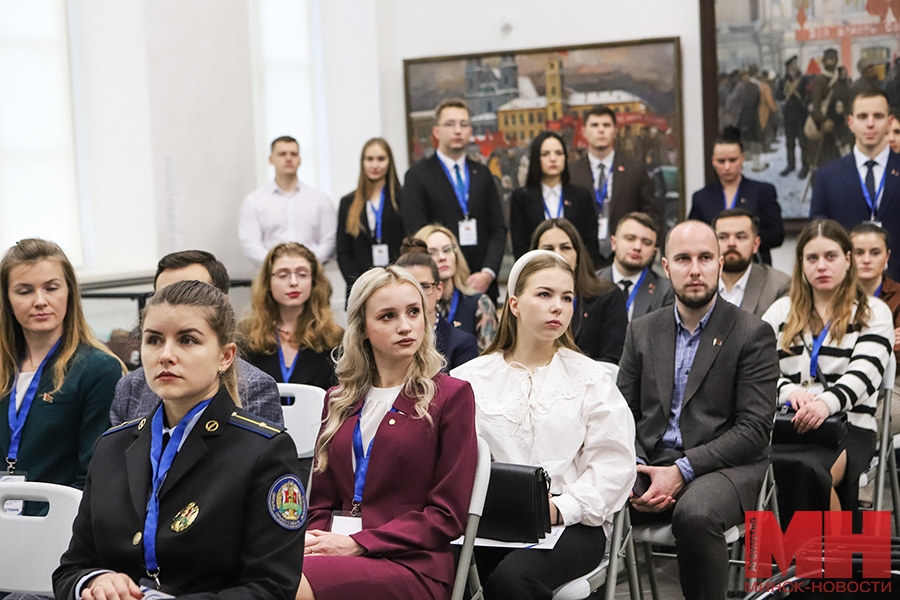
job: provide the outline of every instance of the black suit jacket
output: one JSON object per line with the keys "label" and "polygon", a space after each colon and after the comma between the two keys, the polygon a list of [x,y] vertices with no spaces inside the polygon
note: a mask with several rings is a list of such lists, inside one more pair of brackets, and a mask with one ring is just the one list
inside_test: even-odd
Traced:
{"label": "black suit jacket", "polygon": [[447,363],[442,371],[446,373],[453,369],[478,356],[479,352],[476,336],[453,326],[442,317],[438,317],[436,325],[436,332],[435,345],[437,349],[446,359]]}
{"label": "black suit jacket", "polygon": [[[742,177],[738,190],[735,208],[745,209],[759,217],[760,221],[759,235],[761,240],[759,252],[760,257],[765,264],[771,264],[770,249],[780,247],[784,239],[784,227],[775,187],[771,184]],[[723,187],[719,181],[705,187],[693,194],[692,206],[689,218],[712,224],[713,220],[725,207]]]}
{"label": "black suit jacket", "polygon": [[[403,220],[407,235],[413,235],[423,226],[438,222],[458,235],[459,223],[465,217],[453,187],[436,154],[414,165],[407,171],[404,186]],[[467,159],[466,161],[471,179],[468,203],[469,216],[477,220],[478,245],[460,247],[472,272],[477,272],[486,267],[492,270],[499,277],[502,258],[506,243],[506,227],[496,186],[492,175],[486,166]]]}
{"label": "black suit jacket", "polygon": [[[849,231],[858,224],[871,220],[871,211],[865,200],[853,153],[829,163],[818,169],[815,175],[810,210],[810,220],[821,218],[833,219]],[[887,166],[883,194],[876,213],[876,218],[890,234],[892,239],[891,256],[888,269],[890,276],[896,280],[900,279],[900,155],[890,151]],[[880,182],[876,181],[876,190]]]}
{"label": "black suit jacket", "polygon": [[[358,235],[354,237],[347,232],[347,219],[350,206],[353,202],[355,191],[341,198],[338,213],[338,225],[336,241],[338,264],[349,289],[361,274],[373,267],[372,246],[376,243],[375,232],[370,231],[365,206],[360,214],[360,230]],[[390,263],[395,262],[399,256],[400,246],[405,235],[402,217],[394,208],[388,190],[385,196],[385,205],[382,217],[382,242],[388,245]],[[398,208],[402,209],[402,198],[401,189],[396,190]]]}
{"label": "black suit jacket", "polygon": [[699,345],[687,379],[680,420],[684,451],[663,450],[657,446],[666,430],[670,414],[675,374],[676,324],[673,307],[664,307],[629,324],[617,385],[634,413],[637,433],[637,455],[649,464],[669,466],[680,456],[687,456],[696,477],[718,470],[732,482],[740,498],[743,510],[753,510],[769,459],[769,440],[775,411],[776,383],[780,373],[774,332],[764,321],[718,297],[711,315],[700,336]]}
{"label": "black suit jacket", "polygon": [[273,377],[277,383],[292,383],[316,386],[326,390],[337,384],[334,369],[335,365],[331,358],[331,350],[318,353],[309,348],[301,348],[298,353],[295,367],[288,382],[284,382],[277,350],[271,353],[245,353],[245,360],[262,371]]}
{"label": "black suit jacket", "polygon": [[618,364],[621,357],[628,322],[625,299],[619,287],[610,283],[608,288],[596,297],[584,299],[577,298],[572,325],[574,340],[580,350],[595,360]]}
{"label": "black suit jacket", "polygon": [[[156,551],[162,586],[199,599],[227,598],[294,599],[301,574],[304,543],[303,528],[287,529],[272,518],[268,504],[273,490],[277,495],[276,481],[286,475],[299,478],[297,452],[291,439],[280,426],[259,425],[259,419],[235,406],[223,387],[199,418],[176,457],[160,491]],[[151,485],[151,417],[110,430],[99,441],[91,465],[69,547],[53,577],[55,597],[71,599],[78,581],[93,570],[106,569],[124,573],[137,582],[145,575],[144,545],[135,532],[142,532]],[[192,502],[199,510],[194,521],[178,533],[171,528],[175,518]]]}
{"label": "black suit jacket", "polygon": [[[609,209],[609,234],[613,235],[620,219],[628,213],[638,211],[647,213],[662,225],[662,214],[655,193],[655,188],[642,162],[616,150],[613,162],[612,196],[607,200],[611,203]],[[593,195],[594,184],[588,156],[585,156],[569,165],[570,183],[583,187]],[[597,209],[596,200],[593,205]]]}
{"label": "black suit jacket", "polygon": [[[541,188],[534,189],[530,188],[519,188],[512,193],[510,212],[510,229],[514,258],[518,258],[530,249],[531,237],[536,228],[547,218]],[[579,186],[569,185],[563,187],[563,217],[570,221],[579,233],[593,261],[596,262],[599,257],[596,204],[590,192]]]}

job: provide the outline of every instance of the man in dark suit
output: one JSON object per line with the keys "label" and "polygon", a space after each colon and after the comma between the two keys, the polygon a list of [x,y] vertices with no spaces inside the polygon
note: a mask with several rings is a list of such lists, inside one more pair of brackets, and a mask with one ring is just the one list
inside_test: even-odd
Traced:
{"label": "man in dark suit", "polygon": [[761,317],[775,300],[790,293],[791,277],[765,264],[753,264],[753,255],[757,252],[760,245],[759,218],[747,210],[736,208],[720,212],[713,224],[719,243],[719,250],[724,259],[723,269],[718,286],[719,295],[732,304]]}
{"label": "man in dark suit", "polygon": [[636,212],[625,215],[619,222],[615,234],[610,240],[614,254],[613,264],[598,271],[597,275],[601,278],[613,282],[621,288],[625,296],[629,321],[674,303],[676,299],[670,282],[653,271],[652,266],[658,247],[658,225],[655,220],[645,213]]}
{"label": "man in dark suit", "polygon": [[836,220],[848,231],[863,221],[873,221],[888,231],[893,239],[888,270],[892,279],[900,280],[900,155],[890,151],[887,140],[890,123],[887,95],[882,91],[873,89],[861,93],[853,101],[848,121],[857,141],[851,153],[822,167],[816,173],[809,215],[809,219],[826,218]]}
{"label": "man in dark suit", "polygon": [[689,220],[670,230],[663,265],[676,293],[675,309],[665,307],[629,324],[617,385],[634,413],[636,427],[637,472],[649,477],[649,487],[643,495],[631,497],[633,523],[670,520],[675,540],[682,590],[686,599],[723,599],[726,595],[728,560],[724,532],[744,520],[744,511],[753,510],[769,461],[769,437],[773,422],[778,362],[774,332],[764,322],[718,297],[716,291],[722,260],[714,231],[704,223]]}
{"label": "man in dark suit", "polygon": [[598,238],[600,246],[600,259],[594,267],[601,268],[610,265],[613,259],[610,236],[615,232],[619,221],[627,213],[640,211],[648,214],[661,224],[662,220],[653,183],[649,177],[642,161],[615,151],[615,139],[617,131],[615,112],[605,106],[597,106],[589,111],[584,121],[584,135],[589,145],[587,155],[569,166],[571,183],[593,191],[598,214]]}
{"label": "man in dark suit", "polygon": [[713,152],[712,162],[719,180],[694,193],[689,218],[712,224],[717,215],[723,210],[734,208],[744,209],[759,217],[759,234],[761,242],[759,249],[759,257],[764,264],[771,264],[770,249],[781,246],[784,239],[784,227],[776,190],[772,184],[743,177],[742,170],[745,158],[743,142],[737,132],[729,128],[716,141]]}
{"label": "man in dark suit", "polygon": [[403,194],[403,219],[407,235],[413,235],[426,224],[439,223],[456,233],[458,242],[472,273],[467,284],[478,293],[489,293],[495,301],[498,295],[496,277],[499,272],[506,241],[506,227],[496,186],[488,167],[466,158],[465,151],[471,135],[471,126],[467,104],[461,99],[444,100],[436,109],[437,124],[432,130],[439,144],[435,155],[414,165],[407,171]]}

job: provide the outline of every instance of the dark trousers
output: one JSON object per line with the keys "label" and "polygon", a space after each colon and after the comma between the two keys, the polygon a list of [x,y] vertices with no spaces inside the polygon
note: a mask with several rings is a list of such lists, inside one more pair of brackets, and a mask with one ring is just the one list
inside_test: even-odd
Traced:
{"label": "dark trousers", "polygon": [[729,479],[719,472],[713,472],[696,478],[687,485],[677,499],[673,509],[660,513],[645,513],[631,509],[632,526],[670,520],[675,540],[681,587],[686,600],[721,600],[727,596],[728,554],[724,531],[744,521],[744,515],[737,492]]}
{"label": "dark trousers", "polygon": [[484,585],[485,598],[492,600],[551,600],[554,589],[570,581],[587,574],[599,565],[604,555],[606,544],[603,528],[575,524],[567,527],[554,548],[550,551],[527,549],[512,550],[497,548],[475,547],[475,557],[480,577]]}
{"label": "dark trousers", "polygon": [[799,145],[801,153],[801,166],[807,166],[806,138],[803,129],[807,115],[790,115],[786,114],[784,121],[787,161],[788,167],[795,168],[796,164],[795,151],[796,145]]}

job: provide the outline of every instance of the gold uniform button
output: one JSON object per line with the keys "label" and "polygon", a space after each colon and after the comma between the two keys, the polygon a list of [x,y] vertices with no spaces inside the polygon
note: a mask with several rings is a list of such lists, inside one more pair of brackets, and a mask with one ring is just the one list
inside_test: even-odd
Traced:
{"label": "gold uniform button", "polygon": [[389,425],[393,425],[397,422],[393,418],[389,420]]}
{"label": "gold uniform button", "polygon": [[143,429],[146,423],[146,418],[142,418],[138,425],[138,429],[141,430]]}
{"label": "gold uniform button", "polygon": [[142,533],[139,531],[134,534],[132,541],[132,544],[135,546],[139,545],[142,539]]}

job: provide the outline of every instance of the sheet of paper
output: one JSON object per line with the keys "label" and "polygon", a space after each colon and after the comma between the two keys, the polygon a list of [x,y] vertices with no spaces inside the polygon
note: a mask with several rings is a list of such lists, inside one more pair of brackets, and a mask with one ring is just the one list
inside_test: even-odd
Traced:
{"label": "sheet of paper", "polygon": [[[549,550],[554,548],[565,529],[565,525],[560,525],[551,527],[551,532],[545,536],[543,540],[538,543],[506,542],[482,538],[475,538],[474,546],[487,547],[493,547],[515,549],[544,549]],[[462,545],[463,541],[462,536],[450,543],[457,545]]]}

